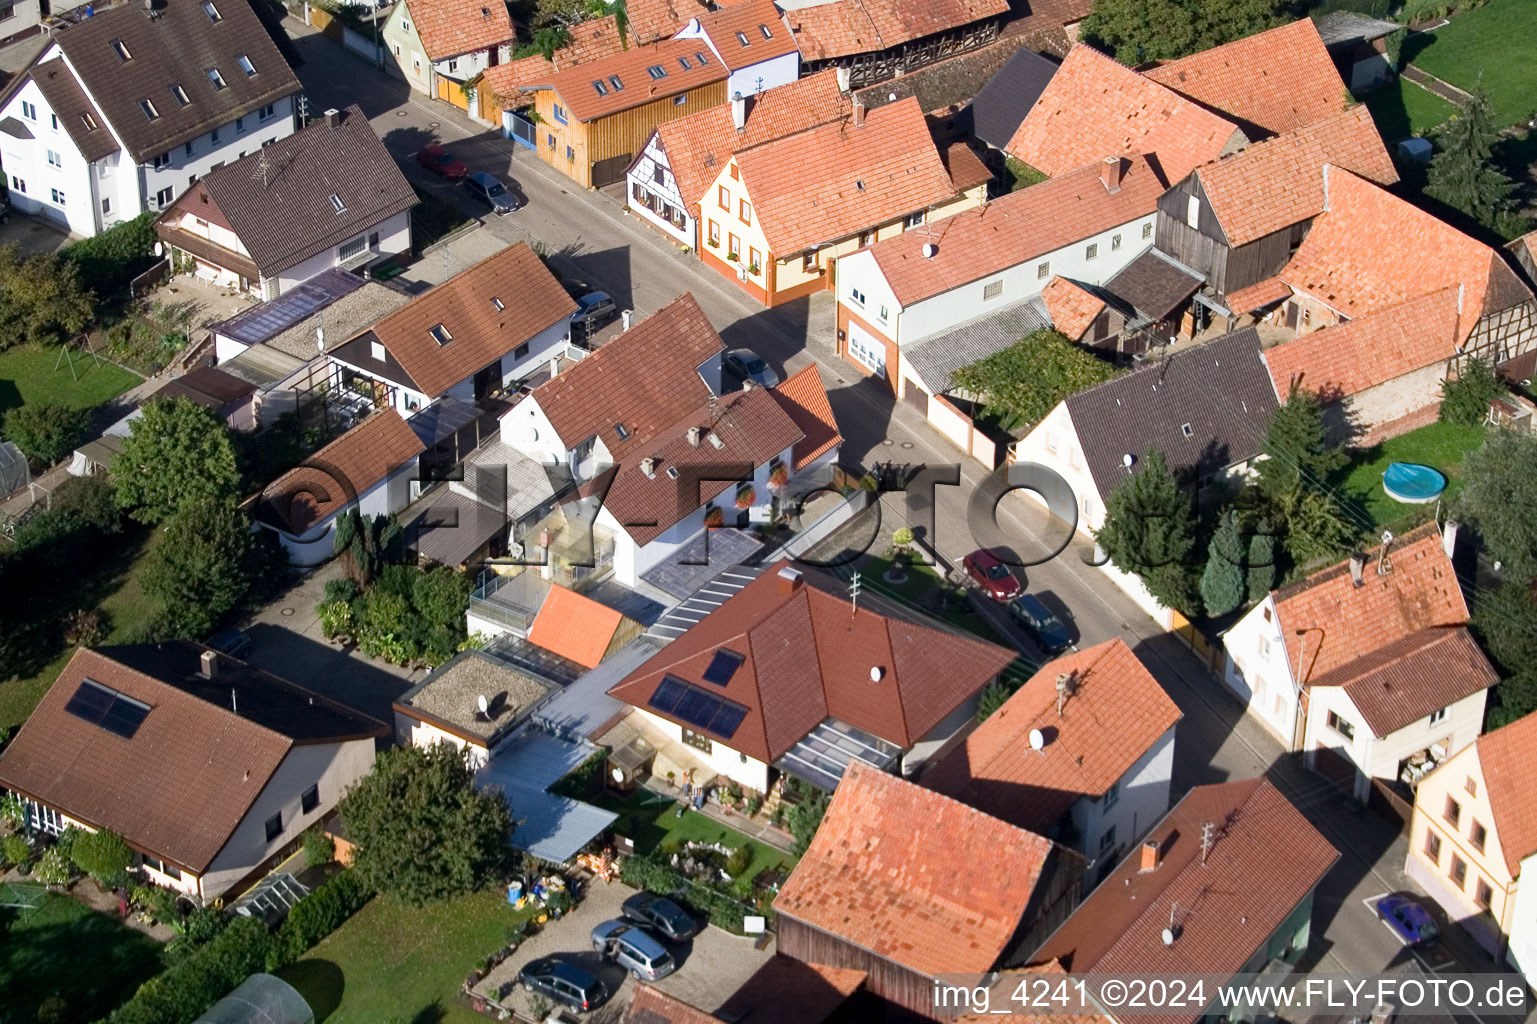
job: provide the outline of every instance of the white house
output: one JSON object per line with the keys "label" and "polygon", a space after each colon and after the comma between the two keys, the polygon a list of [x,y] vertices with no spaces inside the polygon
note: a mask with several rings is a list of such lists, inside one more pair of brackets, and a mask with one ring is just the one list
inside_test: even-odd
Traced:
{"label": "white house", "polygon": [[688,21],[672,38],[703,38],[730,73],[725,95],[748,97],[796,81],[800,73],[801,57],[794,37],[771,0],[748,0],[739,3],[718,6]]}
{"label": "white house", "polygon": [[474,84],[487,69],[510,61],[517,34],[506,5],[466,0],[405,2],[397,3],[380,25],[383,45],[388,49],[412,89],[450,103],[482,121],[493,115],[489,94],[483,100]]}
{"label": "white house", "polygon": [[28,802],[28,828],[53,835],[70,826],[120,833],[135,853],[135,863],[152,883],[178,890],[201,902],[239,893],[296,848],[304,831],[330,813],[348,787],[372,770],[376,740],[388,733],[387,725],[190,641],[78,650],[0,759],[0,784]]}
{"label": "white house", "polygon": [[164,209],[204,174],[293,133],[299,83],[248,4],[222,0],[167,0],[150,10],[132,3],[105,9],[57,34],[0,100],[0,156],[8,176],[11,204],[23,212],[43,216],[76,234],[89,236],[147,210]]}

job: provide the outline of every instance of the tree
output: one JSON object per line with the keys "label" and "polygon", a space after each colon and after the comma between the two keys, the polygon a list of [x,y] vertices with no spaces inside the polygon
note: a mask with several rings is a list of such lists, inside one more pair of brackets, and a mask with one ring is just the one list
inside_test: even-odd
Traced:
{"label": "tree", "polygon": [[1471,618],[1472,625],[1491,660],[1505,672],[1511,674],[1537,666],[1537,594],[1533,594],[1533,585],[1507,577],[1498,587],[1479,589]]}
{"label": "tree", "polygon": [[1249,547],[1240,533],[1237,512],[1231,508],[1223,513],[1209,544],[1207,562],[1199,583],[1201,597],[1208,614],[1214,616],[1224,615],[1243,605],[1247,589],[1245,574]]}
{"label": "tree", "polygon": [[66,246],[60,253],[65,261],[77,267],[81,283],[101,298],[106,299],[127,290],[133,278],[148,267],[154,260],[153,248],[156,241],[154,222],[157,214],[150,210],[131,220],[121,222],[94,236]]}
{"label": "tree", "polygon": [[1091,11],[1080,27],[1080,38],[1111,54],[1122,63],[1133,66],[1149,61],[1174,59],[1255,34],[1289,20],[1290,0],[1094,0]]}
{"label": "tree", "polygon": [[1187,6],[1191,13],[1195,36],[1193,52],[1210,48],[1259,33],[1291,19],[1290,0],[1187,0]]}
{"label": "tree", "polygon": [[240,480],[229,430],[215,413],[183,397],[145,403],[142,416],[132,421],[130,435],[122,440],[122,449],[112,468],[117,503],[141,522],[157,523],[200,499],[235,499]]}
{"label": "tree", "polygon": [[1349,515],[1330,492],[1302,488],[1283,497],[1275,506],[1285,524],[1284,548],[1294,564],[1303,565],[1317,561],[1331,561],[1343,554],[1359,533]]}
{"label": "tree", "polygon": [[342,559],[349,578],[361,587],[367,587],[379,574],[385,565],[400,562],[404,553],[404,533],[395,515],[377,515],[366,520],[355,507],[338,516],[333,541],[334,550]]}
{"label": "tree", "polygon": [[1199,613],[1199,592],[1191,561],[1196,544],[1196,520],[1189,496],[1181,490],[1160,450],[1148,449],[1137,463],[1136,470],[1113,490],[1106,501],[1105,523],[1095,534],[1095,540],[1119,569],[1139,576],[1154,598],[1164,605],[1190,616]]}
{"label": "tree", "polygon": [[1263,458],[1256,463],[1257,484],[1262,494],[1275,501],[1292,498],[1304,487],[1323,488],[1328,476],[1346,464],[1348,457],[1341,449],[1328,445],[1328,434],[1318,396],[1293,382],[1285,403],[1278,407],[1269,420],[1262,448]]}
{"label": "tree", "polygon": [[1442,422],[1470,426],[1480,426],[1486,422],[1491,402],[1509,394],[1509,389],[1492,364],[1476,356],[1468,358],[1460,368],[1455,378],[1449,377],[1441,383],[1442,401],[1438,416]]}
{"label": "tree", "polygon": [[1490,430],[1481,446],[1468,454],[1463,461],[1463,489],[1457,500],[1460,514],[1476,528],[1490,557],[1500,561],[1508,578],[1524,583],[1537,575],[1537,472],[1537,434],[1504,430]]}
{"label": "tree", "polygon": [[77,837],[70,851],[70,857],[75,865],[104,885],[116,886],[126,879],[133,854],[122,837],[105,829],[94,832],[86,832]]}
{"label": "tree", "polygon": [[80,443],[86,431],[89,418],[89,412],[58,403],[46,403],[38,405],[24,405],[6,412],[4,420],[4,433],[27,457],[50,466],[67,455]]}
{"label": "tree", "polygon": [[534,52],[552,61],[556,52],[570,45],[570,34],[566,26],[557,24],[539,29],[533,33],[532,42],[532,48]]}
{"label": "tree", "polygon": [[1493,121],[1490,105],[1480,81],[1458,112],[1449,120],[1436,137],[1438,151],[1429,164],[1425,193],[1468,215],[1486,227],[1501,233],[1520,231],[1522,218],[1517,214],[1512,196],[1517,186],[1491,159],[1492,146],[1500,137],[1500,129]]}
{"label": "tree", "polygon": [[80,525],[94,529],[104,534],[116,534],[122,529],[121,511],[116,505],[113,486],[106,477],[98,476],[75,477],[71,475],[55,489],[51,497],[50,510],[73,517]]}
{"label": "tree", "polygon": [[0,246],[0,349],[21,342],[56,343],[77,335],[91,321],[94,310],[93,295],[82,286],[76,266],[52,253],[38,253],[22,256],[15,244]]}
{"label": "tree", "polygon": [[1277,556],[1276,539],[1269,521],[1261,520],[1249,540],[1249,554],[1246,573],[1247,600],[1252,604],[1263,600],[1275,585],[1277,570],[1276,560]]}
{"label": "tree", "polygon": [[982,360],[959,369],[951,375],[951,386],[982,396],[986,409],[999,413],[1005,429],[1038,423],[1063,399],[1112,377],[1116,372],[1113,366],[1072,342],[1055,330],[1041,328],[1014,345]]}
{"label": "tree", "polygon": [[446,742],[427,748],[411,746],[393,748],[380,754],[371,773],[349,788],[340,805],[340,814],[355,847],[354,868],[370,886],[414,905],[471,892],[497,879],[506,859],[514,827],[510,808],[497,790],[477,790],[468,753]]}
{"label": "tree", "polygon": [[195,638],[203,636],[247,593],[253,544],[249,520],[231,499],[202,498],[173,514],[147,558],[140,580],[145,592],[163,606],[159,626],[166,635]]}
{"label": "tree", "polygon": [[794,853],[798,856],[804,855],[820,826],[829,804],[829,799],[824,793],[807,794],[797,803],[792,805],[786,816],[786,824],[795,840]]}

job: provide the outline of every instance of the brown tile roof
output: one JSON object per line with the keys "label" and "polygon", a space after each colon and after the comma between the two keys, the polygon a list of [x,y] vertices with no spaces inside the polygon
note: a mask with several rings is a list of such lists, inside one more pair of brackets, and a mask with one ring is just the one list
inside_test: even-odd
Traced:
{"label": "brown tile roof", "polygon": [[1351,99],[1311,18],[1303,19],[1146,70],[1146,77],[1227,116],[1276,135],[1310,125],[1341,111]]}
{"label": "brown tile roof", "polygon": [[1227,294],[1226,300],[1233,311],[1239,313],[1251,312],[1290,297],[1292,293],[1290,286],[1278,276],[1265,279]]}
{"label": "brown tile roof", "polygon": [[511,108],[524,105],[528,100],[519,93],[520,86],[536,81],[548,79],[558,71],[604,58],[624,51],[613,15],[568,27],[569,44],[555,51],[553,61],[537,54],[488,68],[484,73],[483,82],[493,93],[504,107]]}
{"label": "brown tile roof", "polygon": [[1537,775],[1537,713],[1528,715],[1476,739],[1477,754],[1494,820],[1496,834],[1512,878],[1518,875],[1521,861],[1537,850],[1537,802],[1531,798],[1532,781]]}
{"label": "brown tile roof", "polygon": [[720,1019],[642,982],[634,987],[631,1002],[622,1019],[622,1024],[720,1024]]}
{"label": "brown tile roof", "polygon": [[109,130],[106,120],[92,103],[60,56],[34,66],[31,77],[85,161],[94,162],[119,151],[118,143]]}
{"label": "brown tile roof", "polygon": [[[700,39],[662,40],[647,46],[633,45],[627,50],[538,77],[522,85],[523,90],[549,88],[555,90],[577,120],[588,122],[709,84],[727,80],[728,71]],[[665,77],[654,79],[648,68],[662,68]],[[624,88],[614,88],[613,81],[616,77]],[[681,65],[686,59],[689,66],[685,71]]]}
{"label": "brown tile roof", "polygon": [[298,537],[340,511],[425,449],[420,439],[395,409],[389,409],[376,413],[319,450],[305,464],[286,473],[263,489],[259,513],[263,520]]}
{"label": "brown tile roof", "polygon": [[[164,644],[77,650],[0,759],[0,783],[93,826],[117,831],[135,847],[198,874],[206,870],[294,745],[384,734],[385,726],[281,680],[220,655],[216,683],[197,676],[203,647],[186,640]],[[138,729],[127,739],[64,710],[86,678],[150,707]],[[233,689],[238,713],[229,709]]]}
{"label": "brown tile roof", "polygon": [[[629,459],[619,459],[614,479],[604,499],[605,506],[638,544],[646,544],[700,508],[708,496],[725,488],[741,465],[759,466],[803,440],[803,432],[770,393],[760,388],[721,397],[713,404],[696,408],[685,418],[648,438],[643,448],[633,448]],[[703,440],[697,447],[688,442],[687,433],[691,427],[701,427],[723,442],[721,448]],[[655,460],[654,476],[649,478],[640,470],[640,459],[649,456]],[[669,475],[671,468],[680,471],[676,480]]]}
{"label": "brown tile roof", "polygon": [[1236,247],[1321,214],[1326,206],[1322,166],[1332,163],[1385,186],[1398,182],[1398,175],[1365,104],[1329,116],[1309,126],[1254,145],[1194,171],[1230,245]]}
{"label": "brown tile roof", "polygon": [[[851,614],[846,585],[814,570],[803,570],[801,583],[789,594],[781,593],[778,571],[789,564],[780,560],[608,692],[632,705],[644,707],[665,674],[699,683],[718,649],[739,653],[744,660],[720,693],[749,709],[729,746],[771,764],[824,720],[830,716],[907,749],[985,685],[1013,660],[1014,652],[956,632],[870,594],[861,595],[857,613]],[[881,680],[871,682],[871,667],[883,668]]]}
{"label": "brown tile roof", "polygon": [[1498,676],[1466,627],[1430,627],[1405,635],[1311,680],[1310,687],[1342,686],[1376,737],[1384,737],[1445,707],[1499,683]]}
{"label": "brown tile roof", "polygon": [[1293,288],[1311,295],[1351,318],[1443,288],[1462,285],[1460,337],[1466,337],[1483,313],[1501,310],[1530,299],[1531,294],[1497,251],[1466,235],[1432,215],[1345,170],[1330,166],[1325,168],[1326,207],[1279,276]]}
{"label": "brown tile roof", "polygon": [[1127,68],[1084,44],[1075,45],[1005,148],[1007,152],[1047,175],[1058,175],[1110,156],[1141,153],[1153,156],[1166,183],[1178,182],[1196,166],[1217,158],[1232,143],[1241,144],[1241,133],[1236,125]]}
{"label": "brown tile roof", "polygon": [[988,972],[997,965],[1026,915],[1053,843],[933,792],[855,761],[839,783],[816,837],[773,903],[776,912],[822,930],[920,974]]}
{"label": "brown tile roof", "polygon": [[804,436],[794,445],[792,469],[799,470],[843,442],[817,365],[813,363],[782,382],[770,393]]}
{"label": "brown tile roof", "polygon": [[528,641],[588,668],[594,668],[601,662],[623,617],[620,612],[556,584],[550,589],[529,630]]}
{"label": "brown tile roof", "polygon": [[917,100],[907,99],[869,111],[861,127],[842,120],[738,152],[741,175],[772,253],[780,258],[843,238],[953,198],[956,191],[935,147]]}
{"label": "brown tile roof", "polygon": [[941,159],[951,179],[952,185],[956,192],[964,191],[991,180],[992,174],[968,144],[964,142],[954,142],[940,150]]}
{"label": "brown tile roof", "polygon": [[[683,27],[691,18],[704,13],[703,5],[698,5],[692,0],[629,0],[626,7],[631,45],[636,42],[645,45],[670,36]],[[728,0],[727,7],[741,0]]]}
{"label": "brown tile roof", "polygon": [[[157,218],[157,224],[176,225],[185,213],[206,217],[206,206],[211,202],[237,236],[264,277],[271,277],[370,229],[390,217],[416,206],[419,198],[357,105],[342,110],[335,127],[323,118],[236,161],[207,173]],[[345,209],[337,212],[331,196],[340,199]]]}
{"label": "brown tile roof", "polygon": [[840,118],[850,112],[850,99],[839,92],[836,69],[829,69],[746,98],[746,123],[740,134],[734,128],[730,103],[725,103],[693,115],[661,124],[656,130],[682,198],[690,204],[698,203],[736,152]]}
{"label": "brown tile roof", "polygon": [[217,410],[246,398],[256,390],[255,385],[216,367],[200,366],[190,372],[171,379],[149,397],[162,398],[183,397],[205,407]]}
{"label": "brown tile roof", "polygon": [[[923,777],[922,784],[1024,829],[1048,834],[1079,799],[1098,799],[1177,723],[1183,715],[1127,644],[1118,638],[1048,662],[1001,707]],[[1063,673],[1071,677],[1071,693],[1058,708],[1058,677]],[[1028,735],[1037,728],[1049,738],[1040,753],[1030,748]]]}
{"label": "brown tile roof", "polygon": [[[1038,959],[1056,958],[1072,973],[1178,974],[1185,973],[1232,974],[1246,964],[1338,860],[1338,853],[1265,777],[1193,788],[1147,836],[1163,846],[1159,867],[1142,873],[1137,851],[1125,859],[1036,954]],[[1144,1018],[1150,1021],[1187,1023],[1201,1018],[1200,1010]],[[1210,824],[1217,830],[1203,864],[1201,831]],[[1169,946],[1160,937],[1172,917],[1177,935]]]}
{"label": "brown tile roof", "polygon": [[1040,294],[1046,307],[1053,327],[1071,340],[1079,340],[1106,307],[1105,301],[1073,281],[1054,275]]}
{"label": "brown tile roof", "polygon": [[[1111,193],[1101,181],[1101,164],[1095,163],[991,201],[985,205],[875,243],[869,249],[898,301],[906,306],[1039,257],[1071,243],[1152,213],[1164,186],[1143,157],[1135,156],[1121,161],[1124,171],[1119,190]],[[933,257],[923,257],[923,246],[933,243],[938,251]]]}
{"label": "brown tile roof", "polygon": [[[797,1024],[818,1024],[831,1016],[862,987],[867,977],[864,971],[808,963],[776,953],[720,1006],[708,1024],[719,1024],[719,1020],[776,1020],[793,1021]],[[756,1010],[759,1016],[749,1018]]]}
{"label": "brown tile roof", "polygon": [[[765,61],[797,52],[796,40],[780,16],[772,0],[744,0],[738,3],[697,15],[701,26],[731,71],[735,71]],[[738,36],[738,32],[747,37],[745,45]]]}
{"label": "brown tile roof", "polygon": [[[724,350],[723,343],[691,294],[687,293],[536,389],[531,396],[568,449],[593,436],[600,437],[616,462],[639,461],[656,436],[706,404],[712,392],[699,375],[698,367]],[[621,440],[614,427],[622,422],[630,437]]]}
{"label": "brown tile roof", "polygon": [[913,3],[900,0],[833,0],[825,3],[784,11],[784,19],[794,33],[804,61],[810,62],[888,49],[907,42],[1007,13],[1010,8],[1006,0],[931,0],[925,3]]}
{"label": "brown tile roof", "polygon": [[[63,31],[54,39],[135,163],[146,163],[167,150],[300,90],[300,84],[249,4],[232,0],[214,0],[220,19],[213,22],[198,0],[165,0],[154,19],[146,17],[141,5],[127,4],[105,9]],[[159,116],[152,122],[139,105],[145,99],[152,103]],[[217,68],[226,86],[217,89],[206,72]],[[181,105],[171,90],[179,84],[191,100]],[[238,60],[245,55],[257,73],[246,75]],[[119,40],[131,57],[124,61],[112,45]]]}
{"label": "brown tile roof", "polygon": [[[527,244],[518,242],[459,273],[386,316],[359,338],[382,342],[390,356],[396,359],[424,395],[438,396],[552,326],[562,322],[577,308],[575,303]],[[447,328],[452,340],[441,345],[429,331],[438,324]]]}
{"label": "brown tile roof", "polygon": [[1436,524],[1431,522],[1394,540],[1388,552],[1391,571],[1380,575],[1378,551],[1368,553],[1361,588],[1353,585],[1348,559],[1273,593],[1277,618],[1294,678],[1306,684],[1364,654],[1424,628],[1463,625],[1469,614],[1452,564],[1445,554]]}
{"label": "brown tile roof", "polygon": [[495,0],[406,0],[407,7],[429,58],[435,61],[515,42],[516,31],[506,5]]}
{"label": "brown tile roof", "polygon": [[1262,353],[1278,394],[1283,401],[1294,381],[1328,400],[1353,395],[1426,366],[1453,360],[1460,340],[1456,288],[1445,288],[1333,327],[1317,330]]}

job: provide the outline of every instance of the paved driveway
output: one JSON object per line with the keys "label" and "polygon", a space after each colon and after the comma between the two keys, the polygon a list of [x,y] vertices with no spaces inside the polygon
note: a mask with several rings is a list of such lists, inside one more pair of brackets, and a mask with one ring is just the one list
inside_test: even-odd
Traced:
{"label": "paved driveway", "polygon": [[70,242],[71,238],[67,232],[41,217],[28,215],[12,209],[6,222],[0,225],[0,245],[16,245],[23,254],[57,251]]}

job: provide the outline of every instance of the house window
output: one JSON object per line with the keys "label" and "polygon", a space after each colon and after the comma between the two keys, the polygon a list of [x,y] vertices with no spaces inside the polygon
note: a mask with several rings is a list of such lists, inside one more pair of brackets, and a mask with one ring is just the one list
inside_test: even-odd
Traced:
{"label": "house window", "polygon": [[[236,134],[243,134],[245,130],[243,119],[243,117],[237,117],[234,122]],[[241,153],[242,157],[245,154]]]}
{"label": "house window", "polygon": [[553,104],[553,115],[556,121],[561,124],[569,124],[568,116],[564,107],[560,104]]}
{"label": "house window", "polygon": [[275,110],[275,105],[270,103],[259,109],[257,113],[259,122],[267,120],[274,116]]}
{"label": "house window", "polygon": [[653,183],[659,186],[665,187],[665,172],[662,166],[657,165],[653,167],[652,176]]}
{"label": "house window", "polygon": [[681,93],[673,96],[673,106],[682,106],[687,104],[687,93]]}
{"label": "house window", "polygon": [[1444,707],[1434,712],[1429,716],[1429,724],[1433,726],[1445,721],[1449,714],[1449,708]]}
{"label": "house window", "polygon": [[94,131],[100,126],[93,114],[89,112],[83,112],[80,116],[83,123],[87,131]]}
{"label": "house window", "polygon": [[157,170],[162,169],[170,164],[171,160],[169,152],[165,152],[157,155],[152,159],[152,166]]}
{"label": "house window", "polygon": [[1451,857],[1451,861],[1448,876],[1460,891],[1464,890],[1467,873],[1467,864],[1460,855],[1454,853]]}
{"label": "house window", "polygon": [[718,247],[720,244],[720,228],[718,224],[712,220],[708,226],[708,241],[711,246]]}
{"label": "house window", "polygon": [[1465,791],[1471,796],[1476,797],[1478,792],[1478,785],[1476,781],[1472,776],[1468,776],[1465,781]]}
{"label": "house window", "polygon": [[329,198],[335,212],[340,213],[345,212],[347,208],[344,201],[338,195],[333,193]]}
{"label": "house window", "polygon": [[740,173],[739,166],[733,162],[730,164],[728,169],[731,179],[735,181],[740,179]]}
{"label": "house window", "polygon": [[156,121],[160,116],[158,110],[152,102],[148,99],[141,99],[139,102],[141,109],[149,121]]}
{"label": "house window", "polygon": [[57,114],[50,114],[51,124],[51,129],[56,132],[59,128],[59,123]]}
{"label": "house window", "polygon": [[345,243],[338,247],[338,262],[344,262],[365,251],[367,245],[365,236],[360,236]]}
{"label": "house window", "polygon": [[697,51],[696,50],[695,59],[700,67],[708,66],[709,60],[703,52]]}
{"label": "house window", "polygon": [[1111,808],[1118,802],[1119,796],[1119,782],[1111,784],[1101,798],[1102,807],[1107,810]]}
{"label": "house window", "polygon": [[524,358],[529,354],[530,348],[529,343],[523,343],[514,350],[513,356],[515,360],[520,360]]}
{"label": "house window", "polygon": [[718,186],[717,202],[720,209],[729,212],[730,208],[730,194],[728,189],[724,186]]}
{"label": "house window", "polygon": [[1443,819],[1455,828],[1459,826],[1460,820],[1460,804],[1453,797],[1447,796],[1443,812]]}
{"label": "house window", "polygon": [[1001,279],[985,283],[982,296],[984,301],[995,299],[1003,294],[1004,286],[1004,281]]}
{"label": "house window", "polygon": [[761,253],[754,247],[750,247],[748,264],[750,272],[757,272],[752,268],[761,268]]}
{"label": "house window", "polygon": [[871,341],[866,341],[863,332],[855,332],[851,330],[848,336],[847,349],[850,356],[879,376],[885,377],[885,354],[883,349]]}
{"label": "house window", "polygon": [[1120,250],[1122,245],[1122,237],[1119,233],[1112,236],[1111,245],[1111,250],[1116,251]]}
{"label": "house window", "polygon": [[171,187],[166,187],[159,190],[156,195],[157,206],[162,208],[170,204],[173,198],[173,191]]}
{"label": "house window", "polygon": [[552,133],[547,135],[547,145],[549,150],[553,152],[556,148],[557,143],[556,138]]}
{"label": "house window", "polygon": [[382,362],[386,361],[386,351],[385,347],[381,342],[373,341],[370,345],[370,352],[371,356],[375,361]]}
{"label": "house window", "polygon": [[319,804],[318,784],[309,787],[301,796],[301,812],[307,814],[315,810]]}
{"label": "house window", "polygon": [[221,16],[214,4],[209,0],[205,0],[202,7],[206,14],[212,22],[217,22],[221,20]]}
{"label": "house window", "polygon": [[1485,910],[1490,910],[1492,899],[1492,888],[1484,879],[1480,878],[1476,881],[1474,901],[1476,905]]}
{"label": "house window", "polygon": [[1195,228],[1199,226],[1200,206],[1200,200],[1193,196],[1187,197],[1186,221],[1188,226]]}
{"label": "house window", "polygon": [[738,208],[739,219],[742,223],[751,225],[751,205],[747,200],[743,199],[739,201],[739,210]]}
{"label": "house window", "polygon": [[889,316],[888,307],[883,304],[879,308],[879,319],[884,323],[888,321]]}
{"label": "house window", "polygon": [[608,92],[607,87],[603,81],[599,80],[593,80],[592,85],[597,95],[602,96],[606,96]]}
{"label": "house window", "polygon": [[430,336],[441,346],[445,345],[452,341],[452,336],[448,329],[440,323],[429,329]]}
{"label": "house window", "polygon": [[850,287],[850,297],[853,302],[861,307],[865,307],[866,299],[865,295],[857,288]]}
{"label": "house window", "polygon": [[246,54],[238,54],[237,61],[241,68],[248,77],[257,74],[253,64]]}
{"label": "house window", "polygon": [[1103,854],[1115,845],[1116,835],[1116,830],[1113,825],[1102,835],[1099,844],[1099,853]]}
{"label": "house window", "polygon": [[184,146],[184,155],[191,158],[194,154],[194,147],[192,142],[188,141]]}
{"label": "house window", "polygon": [[802,269],[804,273],[811,273],[818,269],[819,252],[815,251],[804,254],[802,261]]}
{"label": "house window", "polygon": [[912,229],[923,225],[925,221],[925,211],[919,211],[904,218],[904,229]]}
{"label": "house window", "polygon": [[[57,168],[62,168],[62,156],[57,152],[50,149],[46,150],[48,163]],[[156,157],[158,167],[159,165],[160,157]]]}
{"label": "house window", "polygon": [[1085,259],[1091,261],[1097,258],[1098,252],[1098,243],[1086,245],[1085,254]]}
{"label": "house window", "polygon": [[1257,651],[1261,659],[1268,662],[1271,656],[1272,644],[1272,638],[1268,635],[1260,635],[1257,639]]}
{"label": "house window", "polygon": [[1048,430],[1046,437],[1046,443],[1048,450],[1055,452],[1059,449],[1060,441],[1060,433],[1055,430]]}
{"label": "house window", "polygon": [[1038,280],[1046,280],[1050,275],[1050,261],[1044,261],[1037,266],[1037,276]]}
{"label": "house window", "polygon": [[221,72],[216,68],[211,68],[207,70],[207,77],[216,90],[222,90],[228,86],[223,78]]}
{"label": "house window", "polygon": [[447,71],[451,74],[457,72],[458,63],[458,59],[452,59],[448,61]]}
{"label": "house window", "polygon": [[1153,223],[1149,222],[1142,225],[1141,237],[1145,240],[1152,237],[1154,229]]}
{"label": "house window", "polygon": [[210,130],[210,138],[211,144],[218,144],[219,140],[219,131],[217,127]]}
{"label": "house window", "polygon": [[1442,842],[1440,836],[1432,829],[1427,829],[1423,851],[1425,856],[1434,864],[1439,866]]}
{"label": "house window", "polygon": [[283,828],[282,815],[280,811],[265,821],[264,826],[266,841],[270,843],[278,838],[282,834]]}
{"label": "house window", "polygon": [[51,189],[52,201],[60,207],[66,206],[65,192],[57,189]]}
{"label": "house window", "polygon": [[741,251],[740,238],[733,233],[728,233],[728,259],[738,259]]}
{"label": "house window", "polygon": [[173,880],[180,880],[182,876],[180,869],[169,863],[164,863],[162,869],[162,874]]}
{"label": "house window", "polygon": [[408,33],[412,31],[412,26],[408,19],[404,16],[401,17],[401,27],[404,32]]}
{"label": "house window", "polygon": [[1487,836],[1487,831],[1485,827],[1475,819],[1471,824],[1470,833],[1470,842],[1473,847],[1481,853],[1485,851]]}
{"label": "house window", "polygon": [[741,46],[746,47],[750,46],[750,41],[745,33],[741,31],[737,31],[736,36]]}
{"label": "house window", "polygon": [[646,70],[649,76],[654,81],[659,81],[667,76],[667,71],[661,64],[648,66]]}
{"label": "house window", "polygon": [[0,6],[0,21],[10,20],[15,15],[15,7],[14,3],[6,3]]}
{"label": "house window", "polygon": [[1326,720],[1329,727],[1348,741],[1353,741],[1354,735],[1354,727],[1348,720],[1344,719],[1331,710],[1326,716]]}
{"label": "house window", "polygon": [[680,56],[677,60],[684,71],[690,70],[690,65],[687,56]]}
{"label": "house window", "polygon": [[713,741],[707,736],[702,735],[688,728],[683,728],[681,738],[684,743],[708,754],[713,752]]}
{"label": "house window", "polygon": [[608,77],[608,81],[613,90],[617,92],[623,90],[624,86],[621,79],[618,76],[612,75]]}
{"label": "house window", "polygon": [[103,198],[101,202],[102,212],[105,216],[106,215],[111,213],[111,199],[110,198]]}
{"label": "house window", "polygon": [[568,161],[574,161],[575,154],[573,147],[567,144],[565,156]]}

